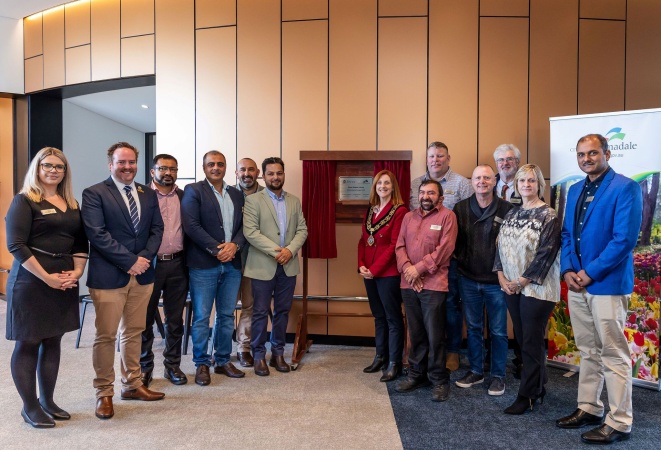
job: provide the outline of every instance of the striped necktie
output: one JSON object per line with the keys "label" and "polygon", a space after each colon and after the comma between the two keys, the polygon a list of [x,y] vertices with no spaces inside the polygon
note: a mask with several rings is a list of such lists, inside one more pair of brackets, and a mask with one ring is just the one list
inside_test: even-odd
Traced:
{"label": "striped necktie", "polygon": [[136,203],[134,198],[131,192],[133,188],[127,184],[124,188],[129,204],[129,209],[131,220],[133,224],[134,229],[137,234],[138,231],[139,217]]}

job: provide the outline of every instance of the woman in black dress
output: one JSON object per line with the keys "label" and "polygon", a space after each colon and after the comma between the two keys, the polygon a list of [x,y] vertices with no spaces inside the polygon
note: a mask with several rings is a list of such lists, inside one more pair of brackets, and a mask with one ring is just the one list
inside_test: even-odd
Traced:
{"label": "woman in black dress", "polygon": [[[34,427],[49,428],[55,425],[54,419],[67,420],[71,416],[54,403],[53,395],[60,363],[60,343],[63,333],[79,329],[78,289],[77,282],[84,270],[88,247],[77,203],[72,194],[71,175],[66,158],[60,150],[48,147],[39,151],[30,164],[21,192],[13,200],[6,218],[8,248],[14,257],[7,286],[7,314],[6,339],[17,341],[11,360],[11,369],[14,382],[23,402],[21,414],[25,421]],[[36,394],[36,381],[39,385],[39,399]]]}

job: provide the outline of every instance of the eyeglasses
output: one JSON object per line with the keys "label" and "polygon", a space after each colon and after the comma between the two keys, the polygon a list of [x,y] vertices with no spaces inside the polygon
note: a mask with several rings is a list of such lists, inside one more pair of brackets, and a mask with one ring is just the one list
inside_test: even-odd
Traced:
{"label": "eyeglasses", "polygon": [[513,157],[508,157],[504,158],[500,158],[496,159],[496,163],[500,164],[506,162],[511,163],[517,160],[517,158]]}
{"label": "eyeglasses", "polygon": [[61,173],[66,171],[66,166],[62,164],[54,164],[56,165],[49,163],[41,163],[40,165],[44,171],[49,172],[53,171],[54,168],[56,173]]}
{"label": "eyeglasses", "polygon": [[161,167],[156,167],[156,171],[157,170],[161,173],[169,172],[173,173],[177,173],[178,172],[178,168],[174,167],[160,166]]}

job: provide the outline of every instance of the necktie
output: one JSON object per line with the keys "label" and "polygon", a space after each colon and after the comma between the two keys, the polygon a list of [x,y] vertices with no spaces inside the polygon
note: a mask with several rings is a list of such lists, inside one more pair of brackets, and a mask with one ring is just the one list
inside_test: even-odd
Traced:
{"label": "necktie", "polygon": [[132,189],[131,186],[126,185],[124,188],[129,204],[129,211],[131,219],[136,234],[138,230],[139,219],[137,207],[135,200],[131,193]]}
{"label": "necktie", "polygon": [[507,200],[506,194],[508,189],[508,185],[506,184],[504,185],[503,186],[501,192],[501,199]]}

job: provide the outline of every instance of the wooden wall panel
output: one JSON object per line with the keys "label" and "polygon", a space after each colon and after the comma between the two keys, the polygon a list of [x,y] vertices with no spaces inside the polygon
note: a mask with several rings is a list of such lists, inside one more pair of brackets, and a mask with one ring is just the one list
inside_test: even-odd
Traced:
{"label": "wooden wall panel", "polygon": [[328,269],[328,295],[337,296],[366,296],[363,280],[357,273],[358,264],[357,247],[360,238],[361,228],[361,224],[336,224],[336,240],[340,247],[338,247],[338,258],[329,260]]}
{"label": "wooden wall panel", "polygon": [[92,81],[116,78],[120,77],[121,69],[120,14],[120,0],[94,0],[91,4],[91,49]]}
{"label": "wooden wall panel", "polygon": [[[610,19],[625,20],[626,18],[627,0],[580,0],[580,18],[605,19]],[[633,0],[630,4],[638,3],[638,0]]]}
{"label": "wooden wall panel", "polygon": [[44,89],[61,86],[65,84],[65,64],[64,41],[64,7],[57,7],[43,14],[43,38],[44,62]]}
{"label": "wooden wall panel", "polygon": [[[308,316],[308,333],[315,334],[326,335],[328,331],[327,322],[327,318],[324,316]],[[302,312],[302,300],[294,300],[290,311],[287,329],[287,333],[295,333],[298,322],[299,316]],[[320,301],[308,300],[308,311],[310,312],[327,313],[327,301]]]}
{"label": "wooden wall panel", "polygon": [[[328,334],[340,336],[358,336],[371,337],[375,334],[373,318],[356,318],[328,317]],[[369,302],[356,302],[328,301],[328,312],[339,313],[370,313]]]}
{"label": "wooden wall panel", "polygon": [[156,0],[156,67],[157,71],[156,100],[158,111],[156,122],[159,152],[169,153],[179,159],[179,177],[184,178],[194,178],[196,174],[196,167],[202,167],[190,156],[195,150],[195,32],[194,23],[195,19],[194,0]]}
{"label": "wooden wall panel", "polygon": [[38,13],[24,19],[23,23],[24,45],[24,58],[30,58],[34,56],[41,55],[43,52],[43,13]]}
{"label": "wooden wall panel", "polygon": [[[15,166],[14,163],[14,111],[13,99],[7,98],[0,98],[0,211],[4,217],[14,197],[13,183]],[[0,233],[0,268],[5,269],[10,269],[14,259],[7,249],[6,242],[6,227],[1,225]],[[6,289],[7,273],[0,273],[0,293],[6,293]]]}
{"label": "wooden wall panel", "polygon": [[408,0],[404,2],[400,0],[378,0],[378,13],[380,17],[387,16],[426,16],[428,12],[428,0]]}
{"label": "wooden wall panel", "polygon": [[501,143],[514,143],[522,152],[522,164],[526,163],[528,116],[528,19],[520,18],[480,18],[480,35],[479,116],[478,163],[494,164],[493,151]]}
{"label": "wooden wall panel", "polygon": [[[477,161],[478,50],[479,0],[430,0],[429,25],[429,76],[428,113],[428,130],[427,143],[434,141],[441,141],[447,144],[450,150],[452,170],[465,176],[470,177]],[[414,149],[414,154],[412,176],[418,176],[425,171],[426,149]]]}
{"label": "wooden wall panel", "polygon": [[626,38],[626,101],[625,108],[628,110],[652,108],[661,106],[661,87],[659,81],[661,77],[661,58],[659,54],[661,47],[661,2],[654,0],[636,0],[628,3]]}
{"label": "wooden wall panel", "polygon": [[[379,19],[378,82],[378,150],[422,150],[426,147],[427,100],[427,18],[391,18]],[[412,173],[424,173],[425,166],[421,158],[415,158],[412,162]]]}
{"label": "wooden wall panel", "polygon": [[[154,34],[155,24],[155,2],[157,3],[161,0],[133,0],[127,1],[125,0],[121,2],[121,38],[150,34]],[[187,3],[183,0],[182,3]]]}
{"label": "wooden wall panel", "polygon": [[145,75],[150,75],[155,73],[155,61],[154,34],[121,39],[121,77],[127,77]]}
{"label": "wooden wall panel", "polygon": [[480,0],[480,16],[528,16],[529,12],[529,0]]}
{"label": "wooden wall panel", "polygon": [[226,157],[227,163],[226,182],[231,185],[236,183],[234,172],[237,160],[236,149],[236,26],[198,30],[196,34],[196,138],[195,166],[196,172],[203,176],[201,169],[203,155],[208,151],[214,149],[221,151]]}
{"label": "wooden wall panel", "polygon": [[91,61],[90,44],[67,49],[66,50],[66,85],[89,82],[91,81]]}
{"label": "wooden wall panel", "polygon": [[216,27],[221,26],[236,25],[236,0],[195,0],[195,28],[201,28]]}
{"label": "wooden wall panel", "polygon": [[530,16],[530,47],[529,134],[528,161],[539,165],[545,177],[550,177],[550,146],[549,117],[572,115],[577,113],[577,84],[578,0],[559,2],[552,0],[532,0]]}
{"label": "wooden wall panel", "polygon": [[[237,139],[238,155],[252,155],[253,159],[260,162],[265,158],[271,156],[279,156],[281,152],[281,41],[280,1],[270,0],[238,0],[237,7],[237,52],[238,108],[237,113],[239,117]],[[259,144],[254,145],[257,137]]]}
{"label": "wooden wall panel", "polygon": [[68,48],[81,45],[90,44],[90,2],[76,2],[65,5],[65,47]]}
{"label": "wooden wall panel", "polygon": [[35,57],[25,60],[25,93],[35,92],[44,89],[44,83],[43,76],[44,78],[43,56],[40,55]]}
{"label": "wooden wall panel", "polygon": [[617,21],[589,20],[581,19],[579,27],[579,60],[578,71],[579,75],[578,92],[578,113],[583,114],[617,111],[624,110],[625,42],[625,23]]}
{"label": "wooden wall panel", "polygon": [[282,20],[285,21],[301,20],[320,19],[328,19],[328,4],[329,0],[282,0]]}

